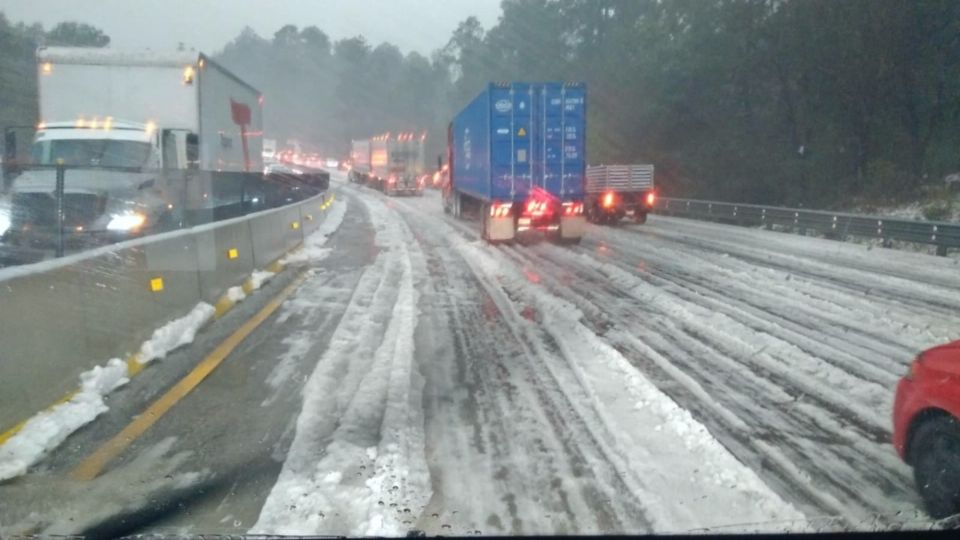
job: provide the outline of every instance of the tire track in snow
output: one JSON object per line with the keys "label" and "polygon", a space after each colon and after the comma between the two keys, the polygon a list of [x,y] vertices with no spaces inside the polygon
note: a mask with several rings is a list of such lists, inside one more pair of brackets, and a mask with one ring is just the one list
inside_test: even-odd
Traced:
{"label": "tire track in snow", "polygon": [[[705,418],[719,437],[782,492],[802,504],[827,527],[883,526],[917,519],[915,509],[918,503],[907,469],[896,458],[889,445],[887,412],[893,388],[882,383],[897,379],[913,348],[932,336],[921,325],[901,337],[896,334],[898,318],[910,320],[913,309],[885,296],[866,299],[858,288],[839,293],[821,287],[814,277],[793,280],[807,284],[803,295],[791,294],[789,287],[769,293],[768,286],[778,280],[746,281],[749,286],[730,288],[730,280],[750,279],[744,268],[764,272],[782,271],[759,268],[725,254],[673,246],[662,240],[608,242],[612,250],[589,245],[589,241],[576,252],[615,268],[581,289],[570,276],[592,269],[563,258],[546,265],[536,256],[544,251],[569,252],[552,246],[499,249],[506,253],[517,253],[516,265],[537,270],[545,283],[552,280],[554,294],[574,301],[584,312],[587,324],[644,369],[658,374],[657,384]],[[768,333],[805,355],[833,364],[838,373],[859,388],[858,378],[881,385],[874,391],[873,406],[859,411],[870,420],[852,424],[846,403],[857,398],[837,394],[838,402],[816,402],[782,378],[778,379],[749,359],[753,351],[720,350],[700,332],[712,324],[702,321],[692,332],[672,322],[668,314],[652,309],[641,300],[632,302],[632,312],[613,309],[630,296],[629,287],[610,284],[618,269],[691,305],[722,312],[753,334]],[[897,315],[885,323],[890,331],[879,331],[857,320],[825,341],[816,339],[833,310],[853,317],[866,306],[868,311]],[[447,220],[465,239],[477,235],[469,225]],[[852,330],[863,338],[848,346],[843,340]],[[744,434],[736,426],[746,420],[755,430]],[[721,359],[719,367],[696,359]],[[612,235],[630,237],[632,233],[613,230]],[[667,321],[651,330],[648,321]],[[942,331],[949,321],[943,321],[934,331]],[[774,300],[785,308],[770,309]],[[870,348],[870,339],[883,343]],[[761,416],[773,410],[773,419]],[[820,300],[809,310],[806,303]],[[794,322],[798,309],[804,314]],[[731,422],[731,415],[743,418]]]}
{"label": "tire track in snow", "polygon": [[[763,367],[738,360],[744,356],[719,350],[711,341],[674,325],[668,313],[651,310],[638,297],[635,304],[619,309],[617,299],[631,298],[630,288],[613,288],[604,295],[593,297],[590,292],[608,287],[608,275],[598,273],[597,268],[607,264],[583,258],[576,274],[582,278],[597,274],[574,301],[586,314],[602,305],[608,314],[614,313],[620,328],[610,328],[608,320],[599,324],[587,318],[588,323],[609,342],[647,372],[658,373],[658,385],[706,418],[716,434],[746,462],[756,464],[784,495],[791,496],[815,513],[842,514],[859,521],[865,514],[878,511],[876,502],[887,503],[888,496],[875,490],[874,485],[886,485],[891,492],[908,500],[909,478],[890,451],[886,434],[879,437],[870,429],[864,432],[833,420],[823,411],[798,401],[803,395],[782,381],[763,374]],[[792,441],[783,449],[795,462],[806,463],[817,482],[812,482],[810,474],[798,475],[782,467],[770,467],[784,460],[780,451],[757,452],[757,437],[780,444],[779,437]],[[548,259],[534,259],[544,282],[552,282],[551,290],[572,299],[572,294],[550,277],[552,262]],[[574,264],[566,256],[555,270],[569,271]],[[837,469],[820,470],[823,462],[846,464]],[[700,364],[690,359],[710,359]],[[851,443],[862,448],[849,449]],[[832,496],[829,492],[840,493],[841,497]],[[523,256],[532,257],[529,249]],[[745,420],[751,427],[745,430]],[[865,483],[873,489],[863,489]]]}
{"label": "tire track in snow", "polygon": [[[617,369],[637,378],[625,393],[596,387],[582,370],[584,361],[591,366],[590,376],[595,377],[599,374],[590,362],[604,346],[586,328],[561,316],[552,322],[569,332],[557,331],[548,320],[540,324],[524,321],[524,305],[535,306],[534,311],[548,318],[564,311],[546,291],[530,292],[524,279],[513,276],[515,264],[500,256],[497,249],[465,242],[460,233],[464,227],[453,225],[457,232],[447,231],[451,244],[471,264],[474,272],[497,303],[499,310],[506,318],[506,323],[533,351],[528,356],[538,361],[534,371],[554,380],[569,401],[569,405],[603,451],[602,459],[614,465],[620,478],[639,499],[655,531],[679,531],[722,523],[738,513],[729,511],[731,502],[739,497],[757,497],[751,505],[765,506],[766,511],[751,515],[754,521],[767,521],[756,528],[770,530],[778,526],[794,527],[797,523],[770,523],[778,519],[799,519],[800,515],[784,508],[783,503],[744,467],[738,463],[710,437],[706,438],[708,450],[701,449],[716,459],[729,458],[724,471],[735,476],[742,474],[738,489],[728,485],[718,488],[708,478],[698,477],[700,491],[710,493],[717,489],[728,489],[719,507],[724,515],[720,518],[715,496],[711,506],[687,497],[679,486],[677,479],[660,479],[664,483],[651,490],[662,471],[649,471],[651,462],[670,468],[664,461],[669,461],[678,475],[683,477],[686,464],[658,454],[647,460],[637,458],[653,446],[655,453],[661,451],[654,442],[648,440],[648,445],[635,445],[639,433],[630,433],[634,444],[625,444],[625,439],[613,426],[623,428],[623,422],[637,414],[622,401],[641,388],[652,391],[656,402],[663,397],[614,351],[608,348],[598,358],[608,358]],[[696,462],[709,471],[712,464],[709,458],[706,463]],[[619,413],[609,417],[611,406]],[[609,384],[608,374],[602,379]]]}
{"label": "tire track in snow", "polygon": [[[428,533],[451,534],[440,522],[452,528],[452,534],[465,532],[564,533],[650,531],[641,510],[600,452],[562,391],[538,374],[532,365],[535,361],[524,341],[517,338],[505,322],[497,306],[462,257],[449,247],[449,235],[436,233],[436,223],[425,223],[419,215],[404,215],[422,238],[423,250],[431,254],[431,282],[441,291],[440,302],[449,306],[450,323],[436,322],[441,329],[449,325],[454,338],[448,346],[455,355],[453,361],[440,355],[433,360],[439,365],[425,369],[429,372],[453,367],[460,373],[456,382],[434,377],[427,389],[428,432],[435,437],[427,444],[435,485],[435,497],[421,522]],[[469,435],[458,433],[456,411],[464,411],[471,425]],[[469,381],[470,393],[457,392],[452,386],[461,381]],[[469,492],[462,491],[465,484],[473,486]],[[431,407],[430,398],[440,401]],[[459,398],[453,406],[451,395]]]}
{"label": "tire track in snow", "polygon": [[303,406],[297,421],[296,434],[281,472],[252,530],[280,534],[398,535],[405,533],[429,498],[429,480],[424,459],[423,422],[418,415],[422,383],[414,360],[413,333],[417,323],[417,294],[414,287],[413,262],[417,255],[409,250],[411,233],[384,208],[358,197],[366,207],[376,231],[376,244],[382,249],[373,264],[364,272],[329,346],[303,389]]}

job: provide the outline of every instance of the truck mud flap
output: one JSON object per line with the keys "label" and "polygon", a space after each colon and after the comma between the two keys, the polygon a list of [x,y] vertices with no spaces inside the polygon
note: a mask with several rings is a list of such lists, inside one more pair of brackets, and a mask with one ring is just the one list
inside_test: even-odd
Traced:
{"label": "truck mud flap", "polygon": [[575,216],[562,216],[560,219],[560,225],[558,233],[556,237],[560,243],[579,243],[586,232],[586,217],[581,215]]}

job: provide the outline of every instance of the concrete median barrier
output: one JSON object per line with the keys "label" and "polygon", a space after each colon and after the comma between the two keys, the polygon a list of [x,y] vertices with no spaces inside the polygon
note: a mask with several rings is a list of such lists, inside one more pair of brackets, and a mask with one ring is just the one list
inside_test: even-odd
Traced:
{"label": "concrete median barrier", "polygon": [[160,326],[187,313],[201,301],[215,305],[231,286],[241,285],[253,270],[266,267],[303,242],[304,235],[316,230],[326,215],[325,194],[298,203],[243,217],[136,240],[54,260],[0,270],[0,434],[63,398],[78,386],[80,374],[113,358],[128,359]]}

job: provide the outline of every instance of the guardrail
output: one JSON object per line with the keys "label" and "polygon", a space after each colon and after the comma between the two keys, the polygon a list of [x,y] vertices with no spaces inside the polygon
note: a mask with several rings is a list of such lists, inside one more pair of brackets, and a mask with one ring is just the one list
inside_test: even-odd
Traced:
{"label": "guardrail", "polygon": [[218,307],[228,297],[230,287],[242,286],[255,270],[280,268],[277,261],[323,224],[332,199],[324,193],[288,205],[217,222],[135,239],[47,261],[0,269],[0,434],[75,389],[80,374],[113,358],[128,359],[157,328],[189,312],[201,301]]}
{"label": "guardrail", "polygon": [[655,212],[659,214],[721,222],[745,226],[763,226],[769,229],[777,227],[802,234],[813,231],[830,238],[841,240],[847,237],[857,237],[879,239],[888,248],[894,240],[936,246],[937,255],[946,256],[949,249],[960,249],[960,224],[943,222],[907,220],[844,213],[781,207],[674,198],[659,198],[655,206]]}

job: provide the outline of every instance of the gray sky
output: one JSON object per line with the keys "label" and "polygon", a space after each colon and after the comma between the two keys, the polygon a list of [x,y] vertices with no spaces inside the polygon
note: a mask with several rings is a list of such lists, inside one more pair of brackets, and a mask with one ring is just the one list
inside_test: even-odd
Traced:
{"label": "gray sky", "polygon": [[256,0],[0,0],[0,9],[12,22],[41,23],[48,29],[57,23],[68,20],[83,22],[99,27],[112,38],[111,45],[117,47],[175,48],[179,41],[208,53],[215,53],[236,36],[244,26],[249,26],[268,39],[284,24],[294,24],[301,28],[314,24],[334,40],[362,34],[373,45],[387,40],[406,52],[414,50],[426,54],[444,45],[458,23],[470,15],[476,15],[486,29],[492,27],[500,16],[499,0],[286,0],[278,1]]}

